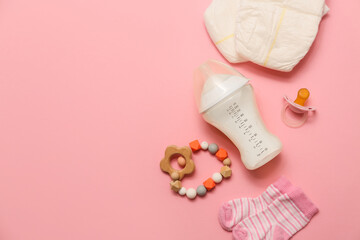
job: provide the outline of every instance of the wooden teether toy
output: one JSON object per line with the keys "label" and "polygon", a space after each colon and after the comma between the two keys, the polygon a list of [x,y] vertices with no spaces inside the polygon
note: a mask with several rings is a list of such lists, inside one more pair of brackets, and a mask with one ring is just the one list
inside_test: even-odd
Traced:
{"label": "wooden teether toy", "polygon": [[[190,199],[194,199],[197,195],[202,196],[206,195],[207,191],[212,190],[217,184],[221,182],[223,178],[228,178],[231,176],[232,172],[230,168],[231,161],[228,157],[226,150],[220,148],[215,144],[213,143],[209,145],[207,142],[202,142],[201,145],[197,139],[189,143],[190,147],[178,147],[174,145],[168,146],[165,151],[165,157],[161,160],[160,165],[161,170],[169,174],[172,180],[170,183],[170,187],[173,191],[178,192],[181,196],[186,195]],[[192,152],[196,152],[200,150],[208,150],[211,154],[216,156],[218,160],[222,162],[224,166],[222,167],[220,171],[213,174],[211,178],[209,178],[203,182],[203,184],[198,186],[196,190],[192,188],[187,189],[181,186],[181,181],[185,175],[191,174],[195,169],[195,165],[192,159]],[[178,159],[178,164],[185,167],[180,170],[173,169],[171,166],[171,158],[175,155],[181,155]]]}
{"label": "wooden teether toy", "polygon": [[[165,153],[165,157],[161,160],[160,165],[161,170],[168,173],[170,176],[174,181],[179,180],[181,180],[186,174],[190,174],[194,171],[195,167],[195,165],[192,159],[191,160],[192,153],[190,148],[188,147],[178,147],[174,145],[172,145],[167,147]],[[185,160],[185,166],[182,170],[177,170],[171,167],[170,160],[171,162],[171,157],[176,154],[178,154],[182,155]]]}

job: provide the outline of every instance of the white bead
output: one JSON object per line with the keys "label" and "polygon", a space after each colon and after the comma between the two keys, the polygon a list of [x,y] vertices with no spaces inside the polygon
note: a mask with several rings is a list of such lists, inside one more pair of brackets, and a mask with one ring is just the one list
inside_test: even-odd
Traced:
{"label": "white bead", "polygon": [[186,192],[186,196],[190,199],[194,199],[196,196],[196,190],[193,188],[189,188]]}
{"label": "white bead", "polygon": [[221,174],[222,173],[217,173],[219,172],[215,173],[212,175],[212,179],[213,179],[215,183],[220,183],[221,182],[223,178]]}
{"label": "white bead", "polygon": [[209,145],[206,141],[204,141],[201,143],[201,147],[203,150],[207,150]]}
{"label": "white bead", "polygon": [[186,188],[182,187],[179,191],[178,193],[182,196],[184,196],[186,193],[187,192]]}

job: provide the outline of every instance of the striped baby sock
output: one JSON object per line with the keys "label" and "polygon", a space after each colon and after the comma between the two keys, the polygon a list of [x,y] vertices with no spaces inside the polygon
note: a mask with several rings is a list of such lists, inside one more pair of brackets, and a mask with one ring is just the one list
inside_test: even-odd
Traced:
{"label": "striped baby sock", "polygon": [[233,237],[237,240],[258,240],[273,239],[286,240],[290,238],[308,224],[310,220],[318,211],[317,207],[309,200],[300,188],[293,189],[289,188],[286,188],[281,190],[282,195],[274,201],[263,210],[253,215],[246,218],[233,228]]}
{"label": "striped baby sock", "polygon": [[220,208],[218,217],[220,224],[224,229],[228,231],[232,231],[232,228],[238,224],[242,220],[261,211],[262,211],[276,199],[282,195],[279,189],[283,189],[294,188],[292,184],[291,184],[286,178],[282,177],[274,183],[269,186],[261,195],[255,198],[241,198],[232,200],[223,204]]}

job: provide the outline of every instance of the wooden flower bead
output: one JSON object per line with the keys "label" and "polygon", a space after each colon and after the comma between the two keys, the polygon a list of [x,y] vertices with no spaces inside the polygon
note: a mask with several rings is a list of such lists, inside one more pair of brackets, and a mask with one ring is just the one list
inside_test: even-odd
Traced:
{"label": "wooden flower bead", "polygon": [[[161,170],[168,173],[171,177],[174,172],[178,173],[179,177],[178,179],[181,180],[185,175],[190,174],[194,171],[195,167],[195,165],[192,159],[191,160],[192,153],[191,149],[188,147],[178,147],[174,145],[173,145],[166,147],[165,153],[165,157],[161,160],[160,165]],[[170,161],[172,156],[176,155],[177,154],[182,155],[184,158],[186,163],[184,168],[180,170],[175,170],[177,169],[172,168]]]}

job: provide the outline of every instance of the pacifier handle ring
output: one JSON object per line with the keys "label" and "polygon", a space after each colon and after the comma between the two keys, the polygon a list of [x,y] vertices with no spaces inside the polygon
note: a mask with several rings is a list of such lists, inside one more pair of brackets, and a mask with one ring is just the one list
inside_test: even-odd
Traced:
{"label": "pacifier handle ring", "polygon": [[283,108],[282,107],[281,117],[283,122],[288,126],[293,128],[297,128],[302,126],[306,121],[308,117],[308,113],[307,111],[303,113],[303,115],[301,119],[297,121],[291,120],[289,120],[286,116],[286,111],[289,106],[288,104],[285,104]]}

